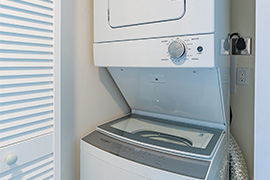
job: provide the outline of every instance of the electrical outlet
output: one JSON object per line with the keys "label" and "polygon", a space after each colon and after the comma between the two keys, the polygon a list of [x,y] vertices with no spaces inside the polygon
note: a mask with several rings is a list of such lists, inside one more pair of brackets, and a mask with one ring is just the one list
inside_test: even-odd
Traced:
{"label": "electrical outlet", "polygon": [[237,68],[237,84],[242,85],[248,85],[248,68]]}

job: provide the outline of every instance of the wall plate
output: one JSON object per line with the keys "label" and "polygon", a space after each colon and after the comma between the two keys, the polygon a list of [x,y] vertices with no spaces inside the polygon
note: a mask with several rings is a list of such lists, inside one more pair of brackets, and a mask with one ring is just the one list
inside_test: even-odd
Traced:
{"label": "wall plate", "polygon": [[237,68],[237,84],[242,85],[248,85],[249,78],[248,77],[248,68]]}
{"label": "wall plate", "polygon": [[237,49],[236,45],[238,38],[233,38],[231,41],[232,51],[232,55],[251,55],[252,51],[251,53],[252,45],[252,38],[244,38],[246,45],[246,49],[242,50],[242,51],[238,49]]}
{"label": "wall plate", "polygon": [[224,39],[221,40],[221,44],[220,48],[221,46],[220,54],[223,55],[230,55],[230,50],[229,49],[225,49],[224,46],[224,44],[226,40]]}

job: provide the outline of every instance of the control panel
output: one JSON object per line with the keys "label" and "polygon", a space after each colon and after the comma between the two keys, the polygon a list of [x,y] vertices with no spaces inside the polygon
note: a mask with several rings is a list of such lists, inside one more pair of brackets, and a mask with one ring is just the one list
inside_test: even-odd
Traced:
{"label": "control panel", "polygon": [[[177,65],[181,65],[185,63],[191,63],[196,64],[194,63],[200,64],[207,61],[207,59],[203,59],[208,55],[209,56],[210,55],[209,51],[211,51],[213,57],[214,53],[214,51],[208,46],[212,44],[208,44],[206,38],[205,40],[205,36],[195,36],[197,37],[191,36],[186,36],[184,37],[175,37],[167,39],[163,39],[161,42],[165,48],[163,49],[167,49],[166,53],[166,57],[161,60],[164,61],[170,61],[174,64]],[[208,38],[208,42],[210,43],[214,43],[212,38]],[[199,61],[203,61],[203,62],[199,62]]]}
{"label": "control panel", "polygon": [[96,66],[114,67],[184,67],[192,67],[196,68],[203,67],[208,67],[210,68],[215,67],[215,50],[218,48],[215,48],[214,34],[206,34],[204,35],[182,36],[159,38],[148,39],[129,41],[125,41],[109,43],[98,43],[94,44],[95,54],[94,53],[95,63]]}

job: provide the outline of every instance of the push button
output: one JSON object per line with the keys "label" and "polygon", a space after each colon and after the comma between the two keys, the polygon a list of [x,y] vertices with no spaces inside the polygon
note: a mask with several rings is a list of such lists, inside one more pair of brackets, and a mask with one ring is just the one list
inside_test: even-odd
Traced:
{"label": "push button", "polygon": [[198,46],[197,49],[197,51],[201,53],[203,51],[203,47],[202,46]]}

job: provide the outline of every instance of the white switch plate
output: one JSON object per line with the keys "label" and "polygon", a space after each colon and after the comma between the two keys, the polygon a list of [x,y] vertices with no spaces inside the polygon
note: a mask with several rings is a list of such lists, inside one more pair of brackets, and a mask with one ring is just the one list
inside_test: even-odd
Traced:
{"label": "white switch plate", "polygon": [[237,68],[237,84],[242,85],[248,85],[248,68]]}

